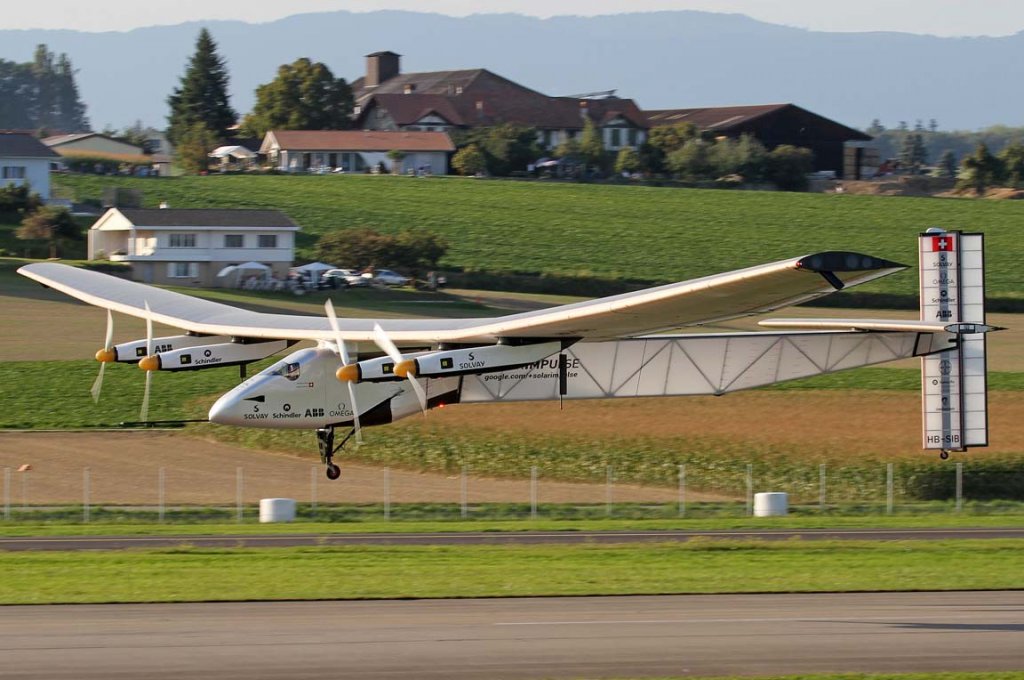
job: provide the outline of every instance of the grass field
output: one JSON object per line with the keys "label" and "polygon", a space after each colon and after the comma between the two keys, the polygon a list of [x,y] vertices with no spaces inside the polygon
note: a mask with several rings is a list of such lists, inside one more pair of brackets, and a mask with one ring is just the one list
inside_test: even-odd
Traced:
{"label": "grass field", "polygon": [[0,604],[337,599],[706,593],[1013,589],[1024,587],[1024,553],[1022,541],[994,539],[981,541],[849,542],[778,542],[704,541],[643,546],[471,546],[238,549],[219,550],[182,548],[168,550],[0,553]]}
{"label": "grass field", "polygon": [[[986,232],[989,296],[1021,300],[1024,288],[1018,262],[1024,254],[1024,242],[1018,237],[1024,214],[1022,202],[708,190],[441,178],[419,179],[383,176],[216,176],[148,179],[67,175],[55,178],[55,185],[78,200],[98,199],[107,186],[140,188],[149,207],[166,200],[175,208],[274,208],[284,210],[304,228],[299,237],[300,255],[310,257],[316,236],[337,229],[368,227],[380,230],[428,229],[446,236],[451,246],[444,265],[463,269],[665,281],[686,279],[822,250],[856,250],[916,266],[916,234],[930,226]],[[917,278],[911,272],[868,285],[859,290],[916,296]]]}

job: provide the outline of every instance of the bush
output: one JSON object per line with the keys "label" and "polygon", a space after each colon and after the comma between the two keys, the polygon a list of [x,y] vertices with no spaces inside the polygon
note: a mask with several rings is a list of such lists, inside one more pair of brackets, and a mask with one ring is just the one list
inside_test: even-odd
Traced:
{"label": "bush", "polygon": [[[973,500],[1024,500],[1024,459],[985,459],[970,461],[963,465],[963,497]],[[944,500],[956,498],[956,466],[952,464],[939,464],[920,462],[899,464],[899,475],[906,497],[918,500]]]}
{"label": "bush", "polygon": [[33,212],[42,206],[42,200],[39,195],[31,192],[30,188],[27,183],[21,186],[10,184],[0,187],[0,215],[11,216],[19,216]]}

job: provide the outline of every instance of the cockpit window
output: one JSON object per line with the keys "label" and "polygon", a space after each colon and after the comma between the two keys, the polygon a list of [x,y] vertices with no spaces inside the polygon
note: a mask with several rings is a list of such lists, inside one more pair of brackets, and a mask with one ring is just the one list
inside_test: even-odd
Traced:
{"label": "cockpit window", "polygon": [[271,375],[281,376],[284,377],[290,381],[296,381],[300,375],[300,364],[297,362],[282,362],[271,371]]}

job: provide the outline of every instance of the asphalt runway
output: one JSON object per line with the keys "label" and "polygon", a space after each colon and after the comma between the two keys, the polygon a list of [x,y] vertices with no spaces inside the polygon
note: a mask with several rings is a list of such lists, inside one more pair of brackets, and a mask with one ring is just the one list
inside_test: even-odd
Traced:
{"label": "asphalt runway", "polygon": [[239,547],[267,548],[280,547],[364,545],[455,545],[522,544],[632,543],[678,541],[683,542],[694,538],[748,540],[935,540],[1013,538],[1024,538],[1024,528],[946,528],[940,529],[851,529],[688,531],[558,531],[326,534],[217,535],[139,536],[0,537],[0,550],[15,551],[42,550],[103,550],[175,547],[185,545],[208,548]]}
{"label": "asphalt runway", "polygon": [[156,678],[215,677],[226,680],[262,678],[489,679],[637,677],[675,675],[763,674],[827,672],[987,671],[1024,669],[1024,592],[985,592],[662,596],[393,601],[21,606],[0,607],[0,676],[7,678]]}

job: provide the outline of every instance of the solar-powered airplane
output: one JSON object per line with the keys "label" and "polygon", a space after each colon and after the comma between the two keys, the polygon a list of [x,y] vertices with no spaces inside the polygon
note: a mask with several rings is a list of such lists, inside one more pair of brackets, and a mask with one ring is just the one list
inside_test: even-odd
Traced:
{"label": "solar-powered airplane", "polygon": [[[905,269],[904,265],[852,252],[828,251],[610,297],[493,318],[380,320],[337,318],[329,300],[323,317],[253,312],[61,264],[41,262],[20,267],[21,274],[78,299],[108,310],[106,341],[95,357],[102,363],[92,394],[98,399],[107,362],[137,363],[147,376],[141,419],[146,422],[151,373],[244,365],[277,354],[299,341],[316,341],[316,347],[297,350],[220,397],[209,411],[210,422],[241,427],[314,429],[328,478],[337,479],[341,472],[332,458],[361,427],[385,424],[438,406],[461,403],[720,394],[814,375],[918,356],[922,357],[923,447],[941,450],[940,456],[987,444],[986,333],[997,328],[985,324],[983,236],[931,229],[919,238],[921,308],[918,320],[834,319],[773,319],[759,322],[767,331],[688,334],[661,333],[762,313],[801,303]],[[146,319],[147,338],[113,346],[112,311]],[[184,335],[153,338],[153,321],[183,329]],[[336,428],[352,428],[336,446]]]}

